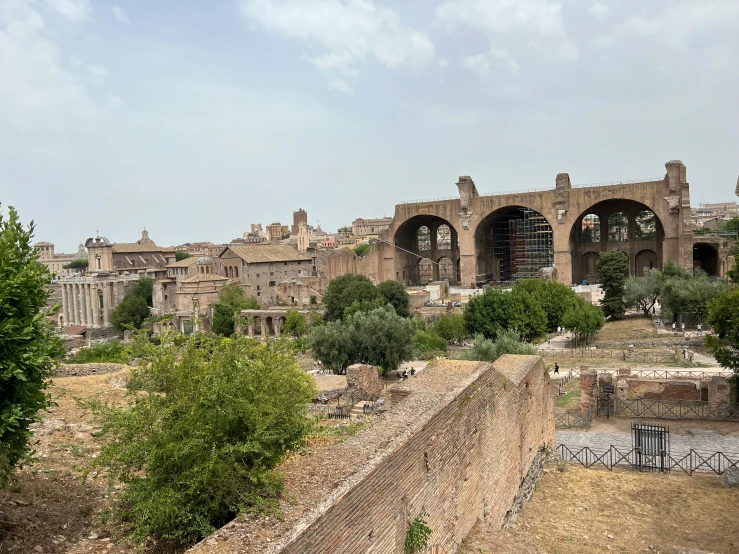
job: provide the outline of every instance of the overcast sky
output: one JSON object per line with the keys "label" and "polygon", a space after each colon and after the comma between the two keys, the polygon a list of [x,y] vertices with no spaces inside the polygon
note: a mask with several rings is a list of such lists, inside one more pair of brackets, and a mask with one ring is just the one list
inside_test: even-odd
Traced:
{"label": "overcast sky", "polygon": [[394,0],[0,0],[0,202],[16,206],[23,220],[37,221],[37,239],[55,241],[58,251],[74,251],[78,242],[99,232],[115,242],[135,241],[144,226],[161,246],[199,240],[222,242],[238,237],[254,222],[291,222],[294,209],[307,209],[310,223],[332,230],[359,217],[392,216],[395,204],[405,200],[455,196],[458,175],[471,175],[481,193],[554,185],[557,172],[568,172],[574,184],[664,176],[666,161],[680,158],[687,166],[692,202],[733,201],[739,168],[739,1],[735,0]]}

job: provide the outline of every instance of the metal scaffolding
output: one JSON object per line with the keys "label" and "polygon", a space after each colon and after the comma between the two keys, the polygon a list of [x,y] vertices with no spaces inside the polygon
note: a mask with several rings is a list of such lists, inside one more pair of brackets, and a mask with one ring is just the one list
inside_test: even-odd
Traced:
{"label": "metal scaffolding", "polygon": [[553,237],[552,230],[545,218],[537,212],[526,208],[522,208],[501,218],[495,222],[493,229],[493,252],[498,271],[496,281],[503,282],[515,282],[522,279],[531,279],[539,277],[539,270],[544,267],[552,267],[554,262]]}

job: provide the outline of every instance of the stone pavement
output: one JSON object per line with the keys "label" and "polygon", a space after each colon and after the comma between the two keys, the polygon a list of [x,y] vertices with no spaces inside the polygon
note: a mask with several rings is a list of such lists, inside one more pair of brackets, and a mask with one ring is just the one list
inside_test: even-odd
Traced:
{"label": "stone pavement", "polygon": [[[717,452],[722,452],[733,461],[739,460],[739,435],[722,435],[715,431],[709,430],[695,429],[695,436],[670,434],[670,453],[673,458],[677,458],[687,455],[691,448],[704,458]],[[565,430],[556,430],[556,441],[558,445],[563,444],[574,451],[586,446],[598,454],[608,450],[611,444],[623,453],[628,452],[632,447],[631,434],[606,432],[592,432]],[[669,420],[664,423],[669,427]]]}

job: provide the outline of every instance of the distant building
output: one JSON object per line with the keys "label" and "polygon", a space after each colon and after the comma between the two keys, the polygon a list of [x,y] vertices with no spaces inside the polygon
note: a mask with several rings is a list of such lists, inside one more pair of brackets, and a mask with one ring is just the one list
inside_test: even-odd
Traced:
{"label": "distant building", "polygon": [[379,233],[389,228],[394,218],[385,217],[384,218],[368,219],[359,218],[352,222],[352,232],[355,237],[377,237]]}
{"label": "distant building", "polygon": [[77,253],[73,254],[56,253],[54,244],[50,242],[39,242],[34,245],[38,249],[39,255],[38,261],[46,265],[50,272],[59,276],[70,275],[77,271],[64,269],[63,266],[76,259],[87,259],[87,253],[83,244],[79,245]]}
{"label": "distant building", "polygon": [[270,241],[276,242],[290,237],[290,233],[289,229],[287,225],[282,225],[278,221],[267,226],[266,231],[269,242]]}
{"label": "distant building", "polygon": [[293,223],[291,233],[295,237],[299,231],[299,227],[300,223],[305,223],[307,226],[308,220],[307,212],[301,208],[297,211],[293,213]]}

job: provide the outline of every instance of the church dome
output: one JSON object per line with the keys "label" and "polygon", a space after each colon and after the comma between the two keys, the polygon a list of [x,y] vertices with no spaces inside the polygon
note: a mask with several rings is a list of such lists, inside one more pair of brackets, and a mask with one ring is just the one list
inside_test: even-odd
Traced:
{"label": "church dome", "polygon": [[199,257],[197,261],[197,265],[212,265],[213,263],[213,259],[207,256],[201,256],[203,257]]}

